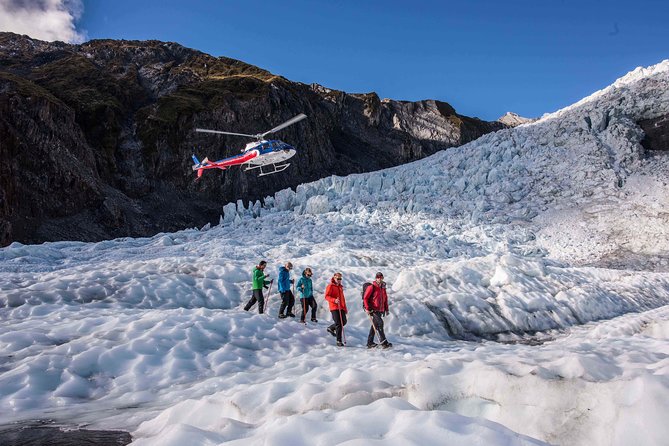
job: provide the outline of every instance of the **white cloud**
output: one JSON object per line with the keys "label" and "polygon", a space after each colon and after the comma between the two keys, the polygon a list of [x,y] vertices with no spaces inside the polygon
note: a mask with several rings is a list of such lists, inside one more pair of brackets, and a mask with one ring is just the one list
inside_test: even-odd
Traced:
{"label": "white cloud", "polygon": [[28,35],[34,38],[49,41],[54,41],[58,40],[70,43],[80,43],[87,39],[84,33],[76,30],[76,21],[80,18],[83,11],[83,5],[82,0],[0,0],[0,31],[6,31]]}

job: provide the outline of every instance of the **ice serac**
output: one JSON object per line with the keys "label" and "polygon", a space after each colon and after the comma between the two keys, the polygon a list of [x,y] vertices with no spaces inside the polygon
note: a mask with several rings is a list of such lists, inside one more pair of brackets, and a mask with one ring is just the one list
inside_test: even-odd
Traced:
{"label": "ice serac", "polygon": [[[0,244],[70,239],[90,241],[125,236],[145,236],[218,222],[222,202],[260,199],[277,191],[328,176],[370,171],[413,161],[504,127],[457,114],[449,105],[435,101],[407,102],[381,101],[375,93],[353,94],[290,81],[260,68],[233,59],[211,56],[171,42],[94,40],[81,45],[44,42],[9,33],[0,33],[0,173]],[[190,166],[191,153],[216,159],[237,154],[248,140],[233,136],[213,136],[193,133],[196,126],[255,134],[300,113],[306,113],[310,118],[275,135],[299,149],[286,173],[265,178],[236,169],[207,174],[196,184]]]}

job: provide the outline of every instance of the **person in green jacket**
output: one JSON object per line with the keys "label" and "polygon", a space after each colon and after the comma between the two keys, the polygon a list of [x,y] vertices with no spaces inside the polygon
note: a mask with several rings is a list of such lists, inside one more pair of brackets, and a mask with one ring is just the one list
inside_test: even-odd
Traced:
{"label": "person in green jacket", "polygon": [[252,296],[243,309],[248,312],[257,301],[258,303],[259,314],[263,314],[265,301],[263,294],[263,288],[268,288],[268,285],[274,280],[268,281],[269,275],[264,273],[264,270],[266,266],[266,261],[262,260],[253,271],[252,288]]}

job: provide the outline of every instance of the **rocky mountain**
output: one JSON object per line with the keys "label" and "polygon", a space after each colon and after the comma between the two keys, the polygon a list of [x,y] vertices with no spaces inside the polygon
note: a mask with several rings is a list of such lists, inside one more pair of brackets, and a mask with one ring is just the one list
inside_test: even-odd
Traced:
{"label": "rocky mountain", "polygon": [[[80,45],[45,42],[10,33],[0,33],[0,242],[3,246],[13,241],[28,243],[58,240],[98,240],[123,236],[142,236],[217,222],[225,203],[238,200],[255,201],[282,189],[328,176],[376,170],[419,159],[449,147],[461,145],[505,126],[498,122],[487,122],[457,114],[449,104],[433,100],[409,102],[380,99],[375,93],[353,94],[291,81],[241,61],[208,55],[170,42],[94,40]],[[238,153],[247,141],[239,137],[198,134],[192,129],[202,127],[253,134],[270,128],[301,112],[310,118],[275,135],[299,149],[289,169],[281,174],[263,177],[236,168],[221,172],[209,172],[196,183],[191,167],[190,153],[217,159]]]}
{"label": "rocky mountain", "polygon": [[523,117],[515,113],[511,112],[507,112],[501,117],[497,121],[505,125],[511,127],[515,127],[527,123],[536,121],[536,119],[528,118]]}

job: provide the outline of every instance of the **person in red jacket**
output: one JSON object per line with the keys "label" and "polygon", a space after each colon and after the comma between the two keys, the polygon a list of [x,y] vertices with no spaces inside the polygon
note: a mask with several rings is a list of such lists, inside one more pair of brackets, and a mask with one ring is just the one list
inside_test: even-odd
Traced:
{"label": "person in red jacket", "polygon": [[346,325],[347,319],[346,320],[347,308],[342,283],[342,274],[338,272],[333,275],[330,283],[327,285],[325,293],[325,299],[329,302],[329,306],[333,319],[334,323],[327,328],[327,330],[331,335],[336,336],[337,346],[344,346],[342,339],[343,326]]}
{"label": "person in red jacket", "polygon": [[384,323],[382,317],[389,315],[388,306],[388,299],[386,289],[386,283],[383,281],[384,277],[382,273],[378,272],[372,285],[367,287],[363,299],[363,303],[365,310],[369,316],[372,323],[368,336],[367,345],[368,348],[373,348],[379,346],[374,341],[374,335],[376,334],[383,349],[392,347],[391,343],[387,341],[384,331]]}

